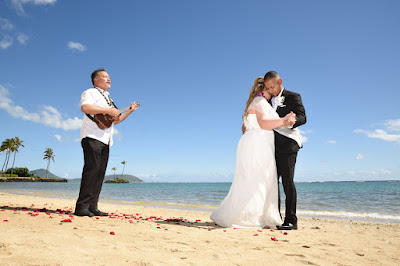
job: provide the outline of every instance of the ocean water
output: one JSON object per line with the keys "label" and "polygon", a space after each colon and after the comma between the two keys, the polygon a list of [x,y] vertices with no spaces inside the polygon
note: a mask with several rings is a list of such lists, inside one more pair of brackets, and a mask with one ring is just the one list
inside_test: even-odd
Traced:
{"label": "ocean water", "polygon": [[[298,198],[298,217],[306,217],[384,222],[391,223],[400,223],[400,181],[367,181],[365,182],[326,182],[296,183]],[[231,183],[168,183],[110,184],[104,184],[99,201],[116,202],[125,204],[208,211],[215,209],[228,193]],[[80,180],[71,180],[67,183],[0,183],[0,192],[29,195],[33,195],[72,199],[76,199],[79,192]],[[282,187],[281,194],[284,198]]]}

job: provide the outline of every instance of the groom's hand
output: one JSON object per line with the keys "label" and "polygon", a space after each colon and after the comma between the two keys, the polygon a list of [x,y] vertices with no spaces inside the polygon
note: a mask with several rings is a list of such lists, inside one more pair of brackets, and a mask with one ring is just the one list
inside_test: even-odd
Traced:
{"label": "groom's hand", "polygon": [[290,127],[294,125],[296,121],[296,114],[295,114],[292,112],[291,112],[285,116],[284,122],[285,126]]}
{"label": "groom's hand", "polygon": [[290,122],[288,127],[291,128],[296,122],[296,114],[292,112],[291,113],[290,112],[291,116]]}

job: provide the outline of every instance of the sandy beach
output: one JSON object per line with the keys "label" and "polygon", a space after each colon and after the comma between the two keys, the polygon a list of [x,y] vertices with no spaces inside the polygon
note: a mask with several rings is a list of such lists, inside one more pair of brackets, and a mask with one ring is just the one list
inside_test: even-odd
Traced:
{"label": "sandy beach", "polygon": [[0,193],[0,261],[2,265],[179,265],[299,265],[303,264],[314,265],[400,265],[400,224],[395,224],[316,219],[300,219],[298,231],[280,231],[273,229],[238,229],[217,227],[209,218],[210,212],[189,211],[117,204],[107,204],[100,202],[100,209],[110,213],[109,217],[78,217],[71,215],[75,202],[70,200]]}

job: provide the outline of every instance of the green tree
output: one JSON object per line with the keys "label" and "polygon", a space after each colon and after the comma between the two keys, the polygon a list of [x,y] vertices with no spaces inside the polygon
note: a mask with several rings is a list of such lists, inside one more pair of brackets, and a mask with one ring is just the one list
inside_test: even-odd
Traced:
{"label": "green tree", "polygon": [[123,161],[120,163],[124,165],[123,168],[123,170],[121,176],[122,178],[123,176],[125,166],[126,162],[127,163],[126,161]]}
{"label": "green tree", "polygon": [[4,172],[4,170],[7,170],[8,163],[11,151],[13,146],[14,146],[14,142],[13,139],[7,139],[3,141],[0,148],[0,151],[4,152],[5,150],[6,154],[5,161],[4,161],[2,169],[2,172]]}
{"label": "green tree", "polygon": [[11,177],[13,173],[13,171],[16,155],[18,153],[19,149],[22,145],[23,148],[25,146],[21,143],[24,142],[18,137],[16,137],[11,140],[13,140],[13,144],[14,144],[11,150],[11,151],[15,153],[14,154],[13,163],[11,169]]}
{"label": "green tree", "polygon": [[113,167],[112,170],[114,171],[114,175],[116,175],[116,169],[117,171],[116,167]]}
{"label": "green tree", "polygon": [[44,153],[44,158],[42,159],[47,160],[48,160],[47,168],[46,173],[46,178],[48,178],[48,172],[51,158],[52,159],[54,163],[55,162],[54,157],[55,157],[54,152],[52,148],[46,148],[46,149]]}

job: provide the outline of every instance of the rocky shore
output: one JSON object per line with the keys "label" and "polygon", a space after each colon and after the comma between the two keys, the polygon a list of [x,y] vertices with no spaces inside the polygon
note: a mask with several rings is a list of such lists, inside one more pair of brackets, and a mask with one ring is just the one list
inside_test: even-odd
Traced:
{"label": "rocky shore", "polygon": [[68,180],[63,178],[50,178],[32,177],[0,177],[0,182],[68,182]]}

